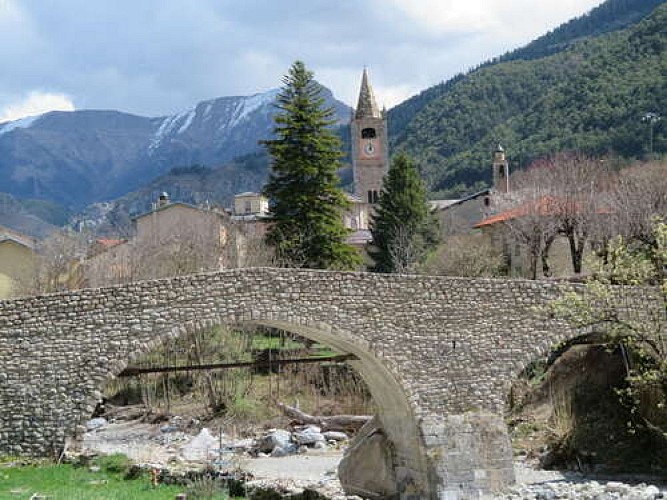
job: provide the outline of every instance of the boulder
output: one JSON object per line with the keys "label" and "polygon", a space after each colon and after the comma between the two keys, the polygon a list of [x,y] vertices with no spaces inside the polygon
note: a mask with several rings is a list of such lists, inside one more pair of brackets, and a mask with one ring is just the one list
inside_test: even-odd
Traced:
{"label": "boulder", "polygon": [[348,438],[347,434],[343,432],[335,431],[328,431],[323,433],[324,438],[328,441],[346,441]]}
{"label": "boulder", "polygon": [[269,455],[272,457],[283,457],[289,455],[298,453],[298,446],[293,443],[288,443],[283,446],[276,446]]}
{"label": "boulder", "polygon": [[98,417],[90,420],[86,423],[86,430],[89,431],[96,430],[106,426],[108,424],[107,420],[103,417]]}
{"label": "boulder", "polygon": [[212,436],[207,428],[202,428],[199,434],[183,447],[181,453],[184,459],[191,461],[205,461],[216,456],[217,449],[219,448],[219,440]]}
{"label": "boulder", "polygon": [[321,433],[321,429],[317,426],[313,425],[309,425],[304,428],[292,434],[292,440],[300,445],[313,445],[316,443],[325,441],[325,436]]}
{"label": "boulder", "polygon": [[661,494],[660,489],[653,485],[648,485],[644,490],[641,497],[642,499],[651,500],[661,498]]}
{"label": "boulder", "polygon": [[259,453],[272,453],[275,448],[286,448],[291,442],[291,433],[285,430],[274,429],[258,440],[256,447]]}
{"label": "boulder", "polygon": [[352,440],[338,468],[338,474],[341,485],[347,495],[355,495],[370,499],[388,499],[397,497],[396,482],[393,464],[393,446],[384,432],[378,419],[375,417],[364,425]]}

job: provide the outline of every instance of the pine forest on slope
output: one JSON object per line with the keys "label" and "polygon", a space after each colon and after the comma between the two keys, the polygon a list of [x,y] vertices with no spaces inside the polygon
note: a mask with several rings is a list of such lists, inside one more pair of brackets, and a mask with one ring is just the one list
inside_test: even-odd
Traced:
{"label": "pine forest on slope", "polygon": [[[536,158],[563,150],[577,149],[595,155],[614,154],[627,157],[640,157],[649,151],[649,128],[642,118],[647,112],[665,113],[667,109],[667,56],[666,52],[667,5],[661,5],[649,16],[626,29],[597,36],[587,36],[591,28],[618,25],[623,20],[634,19],[646,10],[646,4],[637,0],[610,0],[585,17],[575,20],[521,49],[430,89],[392,109],[389,114],[390,138],[393,151],[404,149],[414,156],[430,189],[446,196],[459,195],[489,183],[489,154],[498,142],[505,144],[515,167],[523,167]],[[667,149],[663,121],[655,125],[654,152],[664,153]],[[556,46],[565,48],[556,54],[538,57],[543,52],[549,55]],[[547,40],[558,40],[551,46]]]}

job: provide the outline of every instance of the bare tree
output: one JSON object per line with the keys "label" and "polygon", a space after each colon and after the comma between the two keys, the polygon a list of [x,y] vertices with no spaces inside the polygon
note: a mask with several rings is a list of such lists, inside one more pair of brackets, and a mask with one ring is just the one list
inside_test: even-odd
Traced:
{"label": "bare tree", "polygon": [[606,227],[612,232],[611,236],[620,235],[628,242],[635,241],[655,247],[655,235],[653,218],[657,216],[667,219],[667,161],[663,160],[636,165],[619,172],[618,181],[608,200],[609,207]]}
{"label": "bare tree", "polygon": [[267,266],[268,267],[287,267],[286,265],[280,266],[276,266],[276,257],[274,248],[267,244],[265,240],[266,223],[254,221],[240,221],[232,226],[230,241],[226,247],[227,259],[230,267],[238,268],[257,267]]}
{"label": "bare tree", "polygon": [[482,233],[473,233],[469,234],[458,234],[447,237],[439,247],[438,251],[431,256],[424,265],[419,268],[420,273],[431,275],[438,275],[472,277],[494,277],[503,275],[505,264],[501,250],[495,246]]}
{"label": "bare tree", "polygon": [[86,233],[77,233],[67,230],[57,230],[38,243],[35,249],[34,265],[24,273],[17,283],[17,290],[19,295],[29,295],[41,293],[47,293],[80,288],[82,284],[81,269],[80,265],[85,255],[88,244]]}
{"label": "bare tree", "polygon": [[558,222],[560,234],[564,235],[568,240],[573,271],[578,274],[582,273],[583,254],[590,237],[600,223],[600,217],[604,203],[604,193],[609,192],[612,181],[612,177],[601,160],[576,154],[559,154],[548,160],[542,168],[545,174],[545,181],[551,185],[555,205],[554,214]]}
{"label": "bare tree", "polygon": [[400,274],[414,273],[426,253],[426,248],[423,237],[419,234],[415,235],[414,229],[405,225],[399,225],[394,228],[394,237],[388,246],[388,251],[390,259],[393,264],[394,268],[393,272]]}
{"label": "bare tree", "polygon": [[543,276],[550,276],[549,252],[557,236],[562,235],[567,239],[573,273],[581,274],[584,251],[601,224],[601,217],[605,210],[605,200],[613,182],[613,176],[609,174],[604,162],[597,159],[570,153],[561,154],[536,162],[527,171],[515,173],[512,178],[513,192],[501,199],[500,204],[511,207],[505,222],[514,240],[526,248],[532,277],[536,279],[538,265],[541,261]]}
{"label": "bare tree", "polygon": [[546,186],[541,171],[536,168],[515,174],[512,179],[513,192],[497,199],[497,204],[500,210],[505,209],[505,215],[502,221],[507,230],[509,237],[504,243],[506,254],[509,260],[508,265],[513,266],[511,259],[518,258],[517,252],[513,252],[512,244],[519,245],[524,251],[528,259],[529,276],[533,279],[538,279],[538,269],[541,263],[541,276],[547,277],[551,275],[551,267],[549,263],[549,252],[554,241],[558,234],[558,222],[553,213],[554,208],[553,197],[550,191]]}

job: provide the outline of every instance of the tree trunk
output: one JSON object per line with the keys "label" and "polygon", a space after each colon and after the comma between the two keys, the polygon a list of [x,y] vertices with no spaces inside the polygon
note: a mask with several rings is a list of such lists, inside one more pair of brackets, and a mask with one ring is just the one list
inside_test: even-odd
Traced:
{"label": "tree trunk", "polygon": [[318,425],[324,431],[330,430],[335,431],[342,431],[347,432],[359,430],[362,426],[372,418],[371,416],[345,415],[327,416],[315,416],[307,414],[296,408],[288,406],[282,403],[278,402],[276,404],[281,411],[287,416],[295,420],[301,424],[309,424]]}

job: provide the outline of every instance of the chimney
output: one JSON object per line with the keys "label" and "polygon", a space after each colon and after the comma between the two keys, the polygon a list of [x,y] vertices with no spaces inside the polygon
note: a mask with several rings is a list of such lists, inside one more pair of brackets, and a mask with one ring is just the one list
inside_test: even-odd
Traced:
{"label": "chimney", "polygon": [[157,208],[162,208],[170,203],[169,194],[166,192],[162,192],[159,196],[157,206]]}

